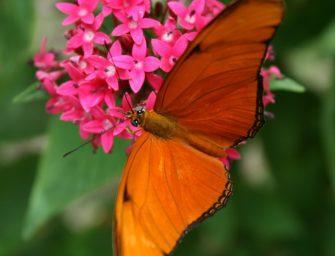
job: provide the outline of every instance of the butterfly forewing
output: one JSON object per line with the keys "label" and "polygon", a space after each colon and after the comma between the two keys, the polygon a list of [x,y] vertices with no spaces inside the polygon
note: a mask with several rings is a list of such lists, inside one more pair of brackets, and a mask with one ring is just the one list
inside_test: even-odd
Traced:
{"label": "butterfly forewing", "polygon": [[269,42],[282,19],[284,9],[282,0],[241,0],[234,3],[225,10],[206,28],[198,36],[178,62],[158,94],[155,110],[161,114],[173,117],[181,124],[193,132],[198,132],[212,140],[218,142],[223,146],[230,146],[254,134],[261,125],[263,120],[262,95],[262,80],[259,73]]}

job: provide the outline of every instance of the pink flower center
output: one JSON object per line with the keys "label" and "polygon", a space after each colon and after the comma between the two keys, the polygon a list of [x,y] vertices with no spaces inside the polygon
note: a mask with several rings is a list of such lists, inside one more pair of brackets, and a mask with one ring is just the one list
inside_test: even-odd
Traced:
{"label": "pink flower center", "polygon": [[133,20],[128,23],[128,28],[131,29],[136,29],[138,27],[138,23],[135,21]]}
{"label": "pink flower center", "polygon": [[141,70],[143,69],[143,62],[141,61],[135,61],[135,68]]}
{"label": "pink flower center", "polygon": [[196,20],[195,12],[193,9],[190,13],[185,16],[185,21],[191,24],[194,24]]}
{"label": "pink flower center", "polygon": [[177,60],[178,59],[174,56],[170,56],[169,61],[170,65],[174,65]]}
{"label": "pink flower center", "polygon": [[86,16],[88,13],[88,11],[86,9],[82,8],[81,8],[78,13],[79,16],[82,17]]}
{"label": "pink flower center", "polygon": [[89,42],[90,42],[94,39],[95,33],[91,30],[87,31],[84,33],[84,41]]}
{"label": "pink flower center", "polygon": [[106,119],[103,121],[103,126],[105,131],[109,130],[114,127],[113,126],[113,125],[110,120]]}
{"label": "pink flower center", "polygon": [[88,65],[86,61],[80,61],[79,64],[79,68],[82,69],[86,69]]}
{"label": "pink flower center", "polygon": [[173,34],[170,30],[169,32],[164,33],[162,37],[162,40],[167,42],[171,42],[173,39]]}
{"label": "pink flower center", "polygon": [[112,65],[111,65],[105,68],[105,74],[109,77],[114,76],[116,72],[116,70],[114,66]]}

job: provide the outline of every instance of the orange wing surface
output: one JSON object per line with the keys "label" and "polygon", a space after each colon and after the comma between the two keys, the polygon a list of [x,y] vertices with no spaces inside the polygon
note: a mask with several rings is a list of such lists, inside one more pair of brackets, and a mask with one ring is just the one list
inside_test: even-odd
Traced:
{"label": "orange wing surface", "polygon": [[169,255],[182,236],[192,225],[213,214],[225,204],[231,191],[227,173],[221,161],[205,154],[187,145],[176,140],[167,140],[145,132],[134,145],[125,168],[122,180],[119,188],[116,209],[115,237],[116,241],[116,255],[134,256]]}
{"label": "orange wing surface", "polygon": [[161,114],[175,118],[179,123],[192,131],[208,137],[210,139],[220,143],[223,147],[228,147],[254,135],[263,124],[262,81],[259,73],[269,42],[282,19],[284,9],[282,0],[240,0],[229,6],[203,30],[191,44],[184,55],[178,61],[158,94],[155,111]]}
{"label": "orange wing surface", "polygon": [[[282,0],[239,0],[230,5],[201,32],[176,64],[158,94],[154,109],[158,114],[169,117],[192,133],[217,143],[223,147],[229,147],[255,134],[263,123],[262,80],[259,73],[269,42],[282,18],[284,9]],[[169,255],[173,250],[180,239],[193,225],[211,215],[224,206],[231,192],[227,171],[219,160],[203,152],[176,138],[163,138],[144,131],[141,136],[135,143],[126,165],[119,189],[116,207],[115,229],[116,255],[123,256],[154,256]]]}

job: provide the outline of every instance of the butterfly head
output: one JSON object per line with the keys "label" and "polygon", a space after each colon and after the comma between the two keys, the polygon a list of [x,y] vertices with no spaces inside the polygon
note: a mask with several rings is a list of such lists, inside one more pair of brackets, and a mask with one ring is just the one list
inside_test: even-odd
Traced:
{"label": "butterfly head", "polygon": [[131,122],[132,125],[136,127],[140,126],[143,123],[145,111],[145,108],[141,106],[137,106],[127,113],[127,118],[129,118]]}

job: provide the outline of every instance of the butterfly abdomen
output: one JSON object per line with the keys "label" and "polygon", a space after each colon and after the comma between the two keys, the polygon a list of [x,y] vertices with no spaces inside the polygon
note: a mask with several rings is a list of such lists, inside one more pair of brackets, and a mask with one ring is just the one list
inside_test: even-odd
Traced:
{"label": "butterfly abdomen", "polygon": [[153,111],[146,111],[143,118],[142,124],[142,128],[147,131],[159,137],[166,139],[171,139],[176,138],[209,155],[216,157],[224,157],[226,154],[225,149],[213,141],[200,134],[194,133],[179,125],[177,121]]}

